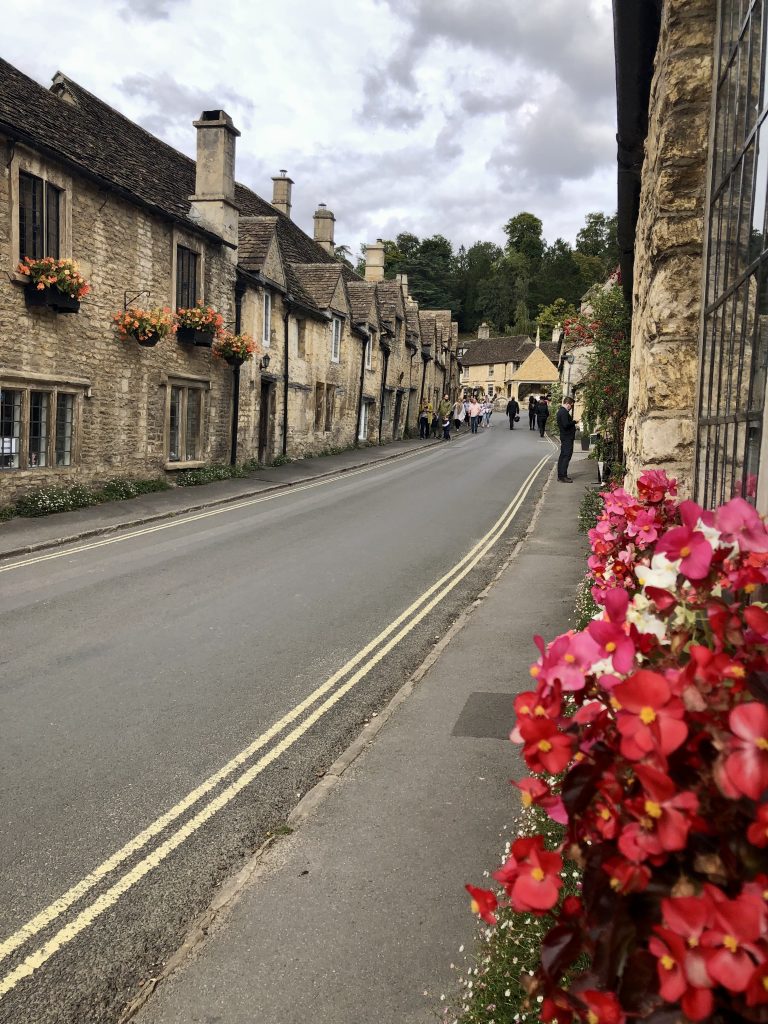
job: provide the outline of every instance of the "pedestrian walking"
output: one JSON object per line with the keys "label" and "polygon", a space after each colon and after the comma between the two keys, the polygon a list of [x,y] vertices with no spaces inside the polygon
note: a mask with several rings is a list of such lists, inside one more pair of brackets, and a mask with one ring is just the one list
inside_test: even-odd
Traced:
{"label": "pedestrian walking", "polygon": [[429,439],[429,433],[433,412],[431,403],[424,399],[421,404],[419,415],[419,435],[421,439]]}
{"label": "pedestrian walking", "polygon": [[493,402],[489,397],[483,404],[482,412],[483,414],[483,427],[490,427],[490,422],[493,411]]}
{"label": "pedestrian walking", "polygon": [[442,426],[444,419],[450,419],[452,412],[452,404],[450,401],[448,394],[444,394],[442,399],[439,404],[437,409],[440,425]]}
{"label": "pedestrian walking", "polygon": [[536,418],[541,440],[544,439],[546,424],[549,414],[549,410],[548,399],[546,395],[541,395],[536,407]]}
{"label": "pedestrian walking", "polygon": [[536,415],[537,399],[535,395],[531,395],[529,398],[528,412],[529,420],[529,429],[533,431],[536,427],[537,413]]}
{"label": "pedestrian walking", "polygon": [[451,423],[450,415],[446,415],[442,421],[443,439],[449,441],[450,441],[451,437],[450,431]]}
{"label": "pedestrian walking", "polygon": [[469,410],[470,404],[470,400],[468,396],[465,396],[463,402],[464,409],[465,413],[465,420],[470,427],[470,415]]}
{"label": "pedestrian walking", "polygon": [[515,422],[519,420],[519,405],[515,398],[511,398],[506,407],[506,414],[509,419],[509,424],[510,430],[513,430]]}
{"label": "pedestrian walking", "polygon": [[432,415],[431,426],[431,433],[432,437],[437,438],[439,431],[441,421],[438,412],[434,411]]}
{"label": "pedestrian walking", "polygon": [[476,398],[474,396],[469,403],[470,428],[472,433],[478,433],[478,422],[480,418],[481,411],[481,407]]}
{"label": "pedestrian walking", "polygon": [[454,428],[456,432],[459,432],[466,415],[464,408],[464,404],[458,397],[453,406],[453,412]]}
{"label": "pedestrian walking", "polygon": [[557,413],[556,419],[560,436],[560,454],[558,460],[558,482],[574,482],[568,475],[568,470],[573,451],[576,428],[576,423],[572,417],[573,399],[566,397]]}

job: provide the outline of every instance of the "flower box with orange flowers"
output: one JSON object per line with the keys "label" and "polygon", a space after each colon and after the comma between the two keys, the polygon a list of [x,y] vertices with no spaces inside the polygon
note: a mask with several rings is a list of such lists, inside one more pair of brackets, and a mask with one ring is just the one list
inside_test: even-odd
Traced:
{"label": "flower box with orange flowers", "polygon": [[177,327],[175,317],[169,308],[146,310],[133,307],[114,314],[113,319],[118,331],[121,340],[125,341],[130,339],[134,340],[143,347],[153,347],[163,338],[176,332]]}
{"label": "flower box with orange flowers", "polygon": [[176,310],[177,337],[180,342],[190,343],[204,347],[211,347],[216,337],[223,327],[223,317],[217,310],[210,306],[199,304],[192,308],[180,308]]}
{"label": "flower box with orange flowers", "polygon": [[90,286],[80,272],[77,263],[70,259],[55,259],[51,257],[36,259],[26,257],[17,265],[17,272],[30,279],[25,290],[25,299],[28,307],[49,308],[60,313],[78,312],[80,307],[80,299],[90,291]]}
{"label": "flower box with orange flowers", "polygon": [[234,334],[223,330],[217,337],[213,346],[213,355],[223,360],[232,366],[240,366],[252,358],[257,348],[255,340],[249,334]]}

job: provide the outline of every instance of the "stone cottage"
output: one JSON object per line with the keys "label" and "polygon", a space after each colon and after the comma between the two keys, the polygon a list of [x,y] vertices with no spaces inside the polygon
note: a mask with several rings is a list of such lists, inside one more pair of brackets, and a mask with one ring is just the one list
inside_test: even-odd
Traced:
{"label": "stone cottage", "polygon": [[738,0],[614,0],[617,79],[619,162],[619,237],[623,283],[633,311],[630,408],[625,437],[630,486],[644,467],[663,467],[678,478],[684,491],[708,507],[741,493],[768,512],[768,476],[763,445],[768,334],[768,252],[765,225],[768,172],[766,23],[762,3]]}
{"label": "stone cottage", "polygon": [[[435,363],[433,335],[422,340],[420,314],[404,282],[384,281],[383,244],[370,245],[365,281],[335,257],[334,214],[320,203],[310,237],[291,218],[292,181],[283,171],[274,178],[271,203],[235,180],[237,129],[223,110],[208,110],[196,121],[197,159],[193,161],[150,134],[59,72],[48,90],[0,60],[0,258],[5,272],[0,279],[0,505],[32,487],[168,474],[214,462],[296,456],[359,443],[384,443],[414,429],[420,396],[428,381],[421,368]],[[235,371],[212,354],[210,347],[170,336],[151,349],[118,339],[111,318],[129,306],[174,309],[201,303],[217,308],[229,330],[252,334],[260,347],[256,358]],[[17,267],[23,257],[74,257],[92,288],[76,312],[36,303]],[[456,384],[455,337],[448,313],[437,312],[441,330]]]}
{"label": "stone cottage", "polygon": [[484,322],[478,329],[477,339],[469,345],[461,359],[462,364],[461,385],[467,391],[482,393],[505,404],[512,397],[520,400],[527,399],[529,394],[545,391],[558,381],[559,375],[557,364],[560,344],[560,331],[553,331],[552,338],[542,341],[538,332],[536,342],[527,336],[491,336],[489,326]]}

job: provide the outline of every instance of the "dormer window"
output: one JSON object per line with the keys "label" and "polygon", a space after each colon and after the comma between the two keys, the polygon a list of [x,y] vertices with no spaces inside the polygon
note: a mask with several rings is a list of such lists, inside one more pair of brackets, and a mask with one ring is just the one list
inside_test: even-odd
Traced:
{"label": "dormer window", "polygon": [[19,172],[19,259],[51,257],[56,259],[60,258],[60,241],[62,204],[61,200],[62,190],[40,177],[24,172]]}
{"label": "dormer window", "polygon": [[340,317],[334,317],[332,323],[332,342],[331,361],[337,363],[340,361],[340,349],[342,330],[342,322]]}

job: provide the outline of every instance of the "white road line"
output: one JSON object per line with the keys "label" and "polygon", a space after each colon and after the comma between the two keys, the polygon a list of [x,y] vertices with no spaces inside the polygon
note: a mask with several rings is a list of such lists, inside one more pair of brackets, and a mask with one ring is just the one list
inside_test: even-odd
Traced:
{"label": "white road line", "polygon": [[[476,553],[495,543],[514,517],[537,475],[550,457],[545,456],[528,475],[515,496],[488,531],[461,560],[425,591],[401,614],[327,680],[222,767],[87,875],[0,944],[0,960],[5,958],[56,919],[108,875],[138,851],[242,765],[313,705],[381,644],[393,632],[417,612],[420,606],[434,595],[439,594],[430,607],[454,586],[450,581],[469,563],[476,564]],[[408,628],[409,633],[423,615]]]}

